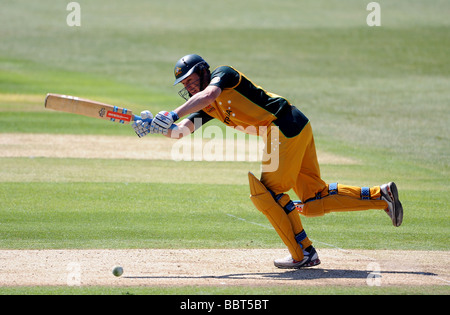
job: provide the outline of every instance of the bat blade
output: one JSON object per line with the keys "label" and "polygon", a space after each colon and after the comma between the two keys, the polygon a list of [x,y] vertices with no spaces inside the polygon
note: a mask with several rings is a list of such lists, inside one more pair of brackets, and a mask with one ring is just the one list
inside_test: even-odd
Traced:
{"label": "bat blade", "polygon": [[124,124],[128,124],[135,120],[139,120],[140,117],[133,114],[131,110],[124,108],[77,97],[73,96],[63,95],[50,93],[46,95],[45,104],[45,108],[53,109],[54,110],[77,114],[90,117],[118,122]]}

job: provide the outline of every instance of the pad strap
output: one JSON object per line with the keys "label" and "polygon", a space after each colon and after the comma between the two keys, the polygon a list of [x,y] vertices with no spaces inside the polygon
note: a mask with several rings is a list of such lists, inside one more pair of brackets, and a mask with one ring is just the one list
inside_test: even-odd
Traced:
{"label": "pad strap", "polygon": [[329,191],[328,189],[329,195],[334,195],[338,194],[338,183],[330,183],[329,186]]}
{"label": "pad strap", "polygon": [[[267,188],[266,188],[270,193],[274,199],[283,209],[287,215],[297,208],[295,206],[295,205],[292,200],[289,200],[286,205],[283,206],[283,203],[282,198],[287,195],[283,193],[276,195],[275,194],[273,191]],[[285,197],[287,200],[288,198],[287,196],[287,198]]]}
{"label": "pad strap", "polygon": [[305,231],[303,229],[301,232],[295,235],[295,238],[297,242],[302,248],[303,250],[303,246],[301,242],[305,240],[307,237],[307,235]]}
{"label": "pad strap", "polygon": [[294,205],[293,201],[289,201],[283,208],[286,214],[288,214],[292,212],[292,211],[296,209],[295,204]]}
{"label": "pad strap", "polygon": [[364,200],[370,200],[370,188],[368,187],[361,187],[361,199]]}

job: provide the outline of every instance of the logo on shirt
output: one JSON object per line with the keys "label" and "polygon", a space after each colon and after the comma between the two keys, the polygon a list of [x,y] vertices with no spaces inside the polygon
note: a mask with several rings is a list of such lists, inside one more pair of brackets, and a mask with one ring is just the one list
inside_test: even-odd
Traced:
{"label": "logo on shirt", "polygon": [[225,124],[229,125],[231,121],[230,118],[230,116],[234,116],[234,113],[233,115],[231,110],[227,110],[223,113],[225,113],[225,117],[224,122]]}
{"label": "logo on shirt", "polygon": [[217,110],[211,105],[207,105],[209,106],[205,107],[204,111],[206,111],[206,113],[210,113],[214,111],[215,110]]}

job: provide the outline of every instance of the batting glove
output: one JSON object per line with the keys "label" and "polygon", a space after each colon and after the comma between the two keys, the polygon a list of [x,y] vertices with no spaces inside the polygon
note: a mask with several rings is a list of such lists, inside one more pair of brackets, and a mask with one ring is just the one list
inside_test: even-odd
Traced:
{"label": "batting glove", "polygon": [[169,129],[175,121],[179,119],[178,115],[174,112],[160,111],[155,117],[152,121],[150,128],[152,133],[156,133],[160,134],[167,135]]}
{"label": "batting glove", "polygon": [[139,137],[143,137],[150,133],[152,133],[150,127],[150,123],[146,121],[142,121],[145,120],[154,118],[151,112],[147,110],[148,111],[142,111],[140,115],[140,116],[143,120],[140,120],[135,121],[132,125],[132,126],[136,133]]}

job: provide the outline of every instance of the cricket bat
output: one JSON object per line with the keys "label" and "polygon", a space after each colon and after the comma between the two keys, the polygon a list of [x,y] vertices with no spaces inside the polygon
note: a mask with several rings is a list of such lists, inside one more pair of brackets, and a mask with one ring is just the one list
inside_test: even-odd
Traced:
{"label": "cricket bat", "polygon": [[147,119],[143,120],[140,116],[132,114],[132,110],[124,108],[77,97],[71,96],[48,93],[45,99],[45,108],[82,115],[95,118],[107,120],[124,124],[128,124],[137,120],[141,120],[151,122],[151,119]]}

